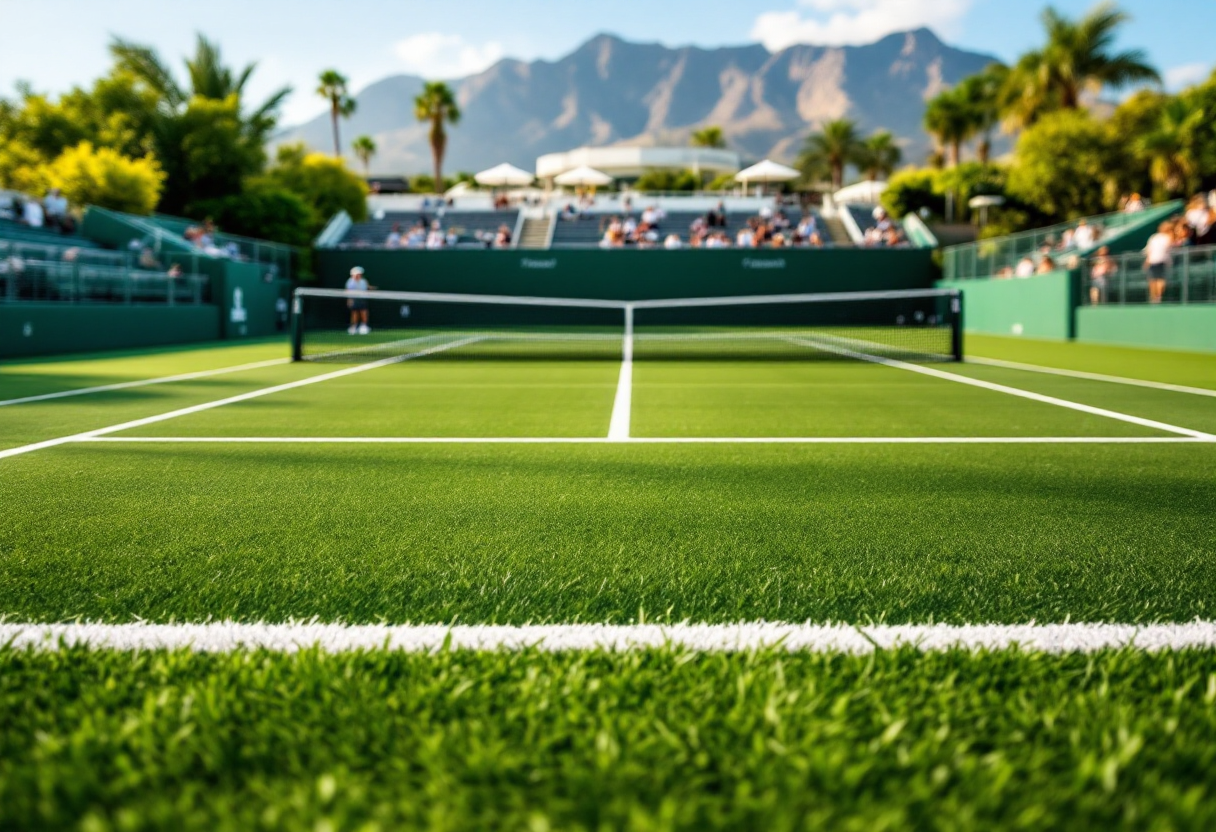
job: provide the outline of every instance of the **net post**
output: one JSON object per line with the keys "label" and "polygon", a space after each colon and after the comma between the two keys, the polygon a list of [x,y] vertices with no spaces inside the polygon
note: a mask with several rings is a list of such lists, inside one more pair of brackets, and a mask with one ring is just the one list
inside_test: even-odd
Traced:
{"label": "net post", "polygon": [[950,297],[950,302],[952,326],[952,352],[955,363],[964,361],[963,350],[963,319],[962,292],[957,290]]}
{"label": "net post", "polygon": [[292,325],[291,329],[292,345],[292,362],[299,362],[303,360],[303,297],[297,293],[292,296]]}

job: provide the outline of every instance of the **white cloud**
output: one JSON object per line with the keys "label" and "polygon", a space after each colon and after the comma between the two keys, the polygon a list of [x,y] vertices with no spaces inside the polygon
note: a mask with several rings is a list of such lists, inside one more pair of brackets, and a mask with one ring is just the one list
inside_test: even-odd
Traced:
{"label": "white cloud", "polygon": [[1164,74],[1164,81],[1166,88],[1172,91],[1177,91],[1206,80],[1212,69],[1209,65],[1202,63],[1192,63],[1167,69]]}
{"label": "white cloud", "polygon": [[956,33],[958,23],[971,5],[972,0],[799,0],[800,10],[766,12],[758,15],[750,34],[773,52],[797,43],[812,43],[818,45],[837,45],[870,43],[890,33],[926,26],[947,37]]}
{"label": "white cloud", "polygon": [[407,72],[430,78],[445,79],[458,78],[483,71],[503,57],[504,49],[500,43],[492,41],[478,45],[469,43],[460,36],[434,32],[415,35],[395,43],[394,52]]}

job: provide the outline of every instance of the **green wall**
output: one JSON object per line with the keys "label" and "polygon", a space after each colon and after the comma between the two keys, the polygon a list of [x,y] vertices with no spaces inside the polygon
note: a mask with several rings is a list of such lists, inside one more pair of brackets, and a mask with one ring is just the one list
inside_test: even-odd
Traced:
{"label": "green wall", "polygon": [[1077,312],[1077,340],[1086,342],[1181,349],[1216,352],[1216,304],[1181,305],[1177,304],[1137,305],[1082,306]]}
{"label": "green wall", "polygon": [[936,274],[931,251],[912,249],[878,250],[839,249],[632,251],[568,250],[516,251],[411,251],[320,249],[315,254],[320,286],[341,287],[353,265],[365,267],[368,281],[379,289],[624,300],[787,293],[881,290],[930,287]]}
{"label": "green wall", "polygon": [[219,339],[221,333],[219,310],[215,305],[181,306],[147,305],[105,305],[58,303],[23,303],[0,305],[0,358],[157,346]]}
{"label": "green wall", "polygon": [[1069,339],[1075,334],[1074,310],[1078,275],[1070,271],[1059,271],[1048,274],[1020,279],[979,279],[937,282],[939,287],[958,289],[963,292],[964,330],[973,332],[1054,339]]}

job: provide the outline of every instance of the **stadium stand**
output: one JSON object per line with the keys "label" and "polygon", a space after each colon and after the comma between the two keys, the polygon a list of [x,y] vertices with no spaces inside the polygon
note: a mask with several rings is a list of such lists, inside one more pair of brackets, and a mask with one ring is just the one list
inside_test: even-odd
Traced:
{"label": "stadium stand", "polygon": [[387,241],[396,227],[403,237],[398,247],[422,248],[426,242],[409,245],[406,240],[411,230],[421,227],[427,234],[438,221],[443,232],[446,248],[489,248],[501,228],[505,226],[513,238],[519,221],[519,210],[490,210],[484,211],[447,209],[441,213],[433,209],[414,212],[386,212],[366,222],[353,224],[337,244],[337,248],[376,248],[391,247]]}
{"label": "stadium stand", "polygon": [[68,234],[48,228],[34,228],[8,219],[0,219],[0,240],[4,241],[56,246],[69,246],[84,249],[101,249],[99,245],[76,233]]}

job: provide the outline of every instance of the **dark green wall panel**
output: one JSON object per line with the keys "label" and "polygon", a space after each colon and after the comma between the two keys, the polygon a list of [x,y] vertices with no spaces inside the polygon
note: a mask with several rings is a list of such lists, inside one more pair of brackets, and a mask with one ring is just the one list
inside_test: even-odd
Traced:
{"label": "dark green wall panel", "polygon": [[166,345],[214,340],[221,337],[219,309],[215,306],[106,305],[21,303],[0,305],[0,359],[17,357]]}

